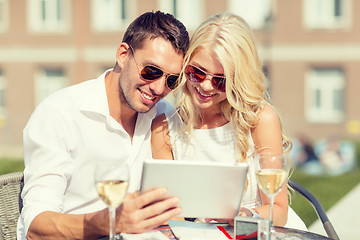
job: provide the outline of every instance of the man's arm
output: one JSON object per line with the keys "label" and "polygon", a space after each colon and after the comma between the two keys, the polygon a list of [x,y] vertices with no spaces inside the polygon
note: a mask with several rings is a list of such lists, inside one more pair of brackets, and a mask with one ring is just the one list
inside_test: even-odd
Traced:
{"label": "man's arm", "polygon": [[[153,229],[166,221],[181,213],[181,209],[177,206],[179,199],[175,197],[165,197],[167,193],[166,189],[162,188],[158,188],[141,194],[137,193],[128,194],[124,200],[123,204],[117,209],[116,226],[116,232],[133,233],[139,233]],[[68,214],[52,212],[44,212],[35,217],[31,224],[27,233],[27,239],[91,239],[95,239],[108,234],[109,230],[108,219],[108,213],[107,208],[97,212],[86,214]]]}
{"label": "man's arm", "polygon": [[106,209],[98,212],[86,214],[69,214],[53,212],[48,211],[41,213],[37,216],[34,219],[31,223],[26,236],[28,240],[29,239],[96,239],[106,234],[105,225],[107,221],[106,217],[107,217]]}

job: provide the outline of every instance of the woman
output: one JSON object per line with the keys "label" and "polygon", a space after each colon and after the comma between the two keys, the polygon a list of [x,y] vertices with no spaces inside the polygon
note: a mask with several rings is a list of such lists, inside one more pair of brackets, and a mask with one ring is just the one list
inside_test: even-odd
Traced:
{"label": "woman", "polygon": [[[283,135],[280,121],[276,112],[266,99],[265,77],[262,70],[262,66],[255,46],[253,33],[245,21],[238,16],[226,13],[222,13],[211,17],[201,24],[192,37],[189,49],[184,60],[184,66],[180,83],[180,98],[176,114],[159,115],[154,121],[152,128],[152,143],[153,157],[159,159],[198,160],[212,161],[249,162],[248,186],[244,198],[244,206],[240,211],[240,215],[247,216],[259,215],[263,218],[269,218],[269,202],[267,196],[260,191],[257,187],[251,154],[258,150],[269,151],[279,153],[289,149],[291,142]],[[287,221],[288,205],[287,189],[285,185],[275,198],[273,219],[275,225],[284,226]]]}

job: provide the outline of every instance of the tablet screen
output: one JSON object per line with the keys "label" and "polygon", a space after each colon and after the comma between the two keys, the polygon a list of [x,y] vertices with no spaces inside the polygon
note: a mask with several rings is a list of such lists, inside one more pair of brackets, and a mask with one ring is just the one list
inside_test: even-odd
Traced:
{"label": "tablet screen", "polygon": [[170,160],[156,160],[152,159],[144,162],[142,179],[141,184],[141,191],[143,191],[157,187],[166,187],[170,196],[175,196],[179,197],[182,210],[181,216],[192,218],[234,218],[238,213],[244,190],[248,168],[247,163],[223,163]]}

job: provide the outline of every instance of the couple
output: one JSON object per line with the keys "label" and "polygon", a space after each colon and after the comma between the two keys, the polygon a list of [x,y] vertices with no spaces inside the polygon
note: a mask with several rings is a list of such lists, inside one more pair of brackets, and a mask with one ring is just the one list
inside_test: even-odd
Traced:
{"label": "couple", "polygon": [[[280,123],[276,114],[264,98],[264,78],[250,31],[245,23],[237,17],[220,15],[210,19],[195,33],[189,48],[189,38],[185,27],[171,15],[160,12],[148,12],[137,18],[128,28],[117,50],[115,66],[96,79],[84,82],[61,90],[47,98],[37,107],[24,130],[24,152],[25,168],[24,172],[23,207],[18,224],[18,239],[60,239],[95,239],[108,234],[108,211],[96,193],[93,176],[95,161],[118,159],[131,166],[130,192],[117,210],[116,232],[139,233],[149,230],[178,215],[181,211],[176,197],[164,198],[167,189],[159,188],[141,194],[136,191],[140,181],[143,160],[152,156],[156,158],[168,157],[171,152],[169,141],[164,135],[172,128],[162,132],[160,126],[167,126],[163,113],[168,111],[168,105],[162,100],[179,83],[185,91],[180,113],[189,130],[202,128],[217,129],[227,128],[236,129],[234,148],[241,159],[246,159],[248,150],[255,146],[265,146],[282,151],[282,137]],[[275,201],[275,224],[284,225],[286,221],[287,205],[287,191],[285,186]],[[263,205],[254,210],[262,216],[266,217],[268,205],[266,197]],[[254,209],[244,208],[242,214],[251,216]],[[152,134],[151,125],[156,114],[160,116],[154,121]],[[153,136],[153,154],[151,149],[151,133]]]}

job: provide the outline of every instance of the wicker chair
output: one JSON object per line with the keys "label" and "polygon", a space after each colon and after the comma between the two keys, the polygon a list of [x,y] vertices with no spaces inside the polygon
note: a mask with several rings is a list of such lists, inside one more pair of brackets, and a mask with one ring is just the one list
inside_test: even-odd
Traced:
{"label": "wicker chair", "polygon": [[5,174],[0,176],[0,240],[16,240],[17,223],[22,207],[22,200],[20,195],[23,187],[23,172],[15,172],[13,173]]}

